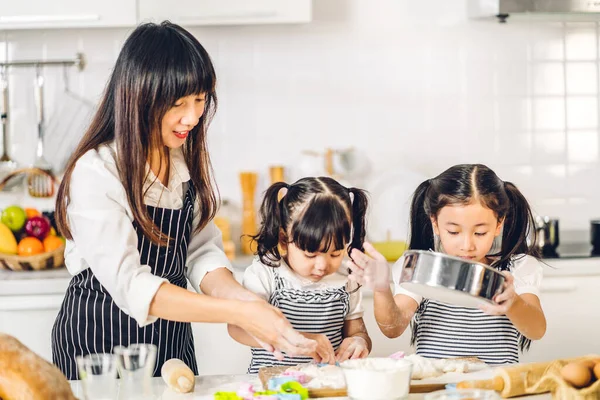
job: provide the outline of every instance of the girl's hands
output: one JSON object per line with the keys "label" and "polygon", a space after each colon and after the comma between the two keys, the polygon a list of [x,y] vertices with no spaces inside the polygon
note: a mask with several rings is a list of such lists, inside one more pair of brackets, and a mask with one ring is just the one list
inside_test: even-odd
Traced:
{"label": "girl's hands", "polygon": [[243,307],[240,311],[240,316],[235,324],[242,328],[250,335],[255,338],[260,345],[268,351],[274,352],[276,357],[282,358],[282,351],[290,355],[300,355],[311,356],[315,353],[317,346],[317,342],[307,338],[295,330],[287,320],[280,310],[263,301],[250,301],[244,303]]}
{"label": "girl's hands", "polygon": [[494,305],[485,305],[479,306],[481,310],[490,315],[506,315],[508,312],[519,299],[519,295],[516,293],[514,285],[514,278],[510,272],[504,271],[503,274],[505,276],[504,289],[502,293],[494,297],[494,301],[497,303]]}
{"label": "girl's hands", "polygon": [[338,349],[336,353],[336,362],[342,362],[349,359],[364,358],[368,356],[369,352],[368,343],[363,337],[359,336],[354,336],[345,338]]}
{"label": "girl's hands", "polygon": [[306,338],[316,342],[317,343],[316,350],[313,354],[309,355],[318,363],[323,363],[334,364],[336,360],[334,351],[330,341],[326,335],[322,334],[302,333]]}
{"label": "girl's hands", "polygon": [[388,263],[384,256],[379,253],[370,243],[366,242],[364,244],[365,251],[369,254],[366,254],[357,249],[353,249],[350,256],[352,260],[349,265],[352,272],[348,278],[361,285],[376,291],[385,291],[390,289],[390,268]]}

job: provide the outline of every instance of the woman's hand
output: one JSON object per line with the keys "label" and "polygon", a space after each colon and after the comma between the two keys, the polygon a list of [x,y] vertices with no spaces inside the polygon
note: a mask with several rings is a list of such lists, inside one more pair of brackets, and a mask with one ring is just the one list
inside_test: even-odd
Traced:
{"label": "woman's hand", "polygon": [[302,333],[306,338],[316,341],[317,345],[316,350],[313,354],[309,355],[318,363],[323,363],[334,364],[336,360],[334,350],[330,341],[326,335],[322,334]]}
{"label": "woman's hand", "polygon": [[388,263],[384,256],[379,253],[370,243],[366,242],[364,244],[365,251],[369,254],[366,254],[357,249],[353,249],[350,256],[352,260],[350,264],[350,268],[352,272],[349,276],[350,279],[361,285],[376,291],[383,291],[390,290],[390,268]]}
{"label": "woman's hand", "polygon": [[306,338],[292,327],[280,310],[263,301],[250,301],[244,302],[238,313],[235,324],[243,329],[268,351],[274,352],[276,356],[280,356],[282,351],[291,356],[299,355],[310,356],[315,353],[317,346],[317,341]]}
{"label": "woman's hand", "polygon": [[481,310],[490,315],[506,315],[513,306],[520,298],[518,294],[516,293],[514,285],[514,278],[510,272],[504,271],[505,281],[503,285],[504,291],[500,294],[494,297],[495,305],[485,305],[479,306]]}
{"label": "woman's hand", "polygon": [[349,359],[366,358],[369,354],[369,350],[367,341],[363,337],[359,336],[354,336],[345,338],[338,349],[336,353],[336,362],[342,362]]}

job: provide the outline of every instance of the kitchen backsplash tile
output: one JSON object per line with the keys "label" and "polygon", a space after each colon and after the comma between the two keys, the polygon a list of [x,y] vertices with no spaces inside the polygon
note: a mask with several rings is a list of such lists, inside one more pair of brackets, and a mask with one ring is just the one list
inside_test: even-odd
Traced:
{"label": "kitchen backsplash tile", "polygon": [[565,65],[561,62],[541,62],[533,64],[532,68],[533,86],[533,95],[564,95],[565,91]]}
{"label": "kitchen backsplash tile", "polygon": [[568,95],[596,95],[598,92],[598,65],[594,62],[582,62],[580,63],[570,63],[566,64],[566,91]]}
{"label": "kitchen backsplash tile", "polygon": [[575,61],[582,60],[596,60],[597,56],[597,28],[596,24],[590,23],[570,23],[566,25],[565,40],[565,53],[566,59]]}
{"label": "kitchen backsplash tile", "polygon": [[[576,163],[593,163],[599,160],[599,143],[597,131],[570,131],[567,136],[567,159],[570,164],[569,167],[578,165]],[[600,186],[600,185],[590,185],[593,186]]]}
{"label": "kitchen backsplash tile", "polygon": [[565,128],[565,122],[566,112],[565,107],[566,100],[564,96],[556,96],[552,97],[535,97],[532,99],[533,105],[533,128],[535,131],[554,130],[561,130]]}
{"label": "kitchen backsplash tile", "polygon": [[[519,22],[468,21],[463,3],[435,0],[426,7],[409,0],[385,0],[375,8],[368,0],[315,2],[313,23],[307,25],[194,27],[190,29],[208,49],[218,73],[219,110],[210,130],[209,141],[215,173],[223,197],[240,202],[239,170],[255,170],[261,174],[260,189],[267,186],[269,165],[286,164],[292,177],[302,173],[297,165],[305,149],[321,151],[326,147],[359,149],[372,161],[370,181],[395,168],[411,169],[427,177],[459,162],[484,162],[496,170],[501,177],[520,185],[537,212],[560,217],[562,229],[587,229],[589,219],[600,216],[600,136],[598,124],[599,23]],[[64,30],[0,32],[0,60],[8,59],[71,58],[79,51],[85,53],[88,64],[81,74],[71,67],[68,72],[69,89],[97,103],[129,29],[75,29]],[[33,162],[36,131],[33,92],[33,69],[11,70],[11,154],[24,165]],[[62,68],[46,68],[48,118],[57,113],[64,84]],[[72,142],[83,132],[70,133]]]}

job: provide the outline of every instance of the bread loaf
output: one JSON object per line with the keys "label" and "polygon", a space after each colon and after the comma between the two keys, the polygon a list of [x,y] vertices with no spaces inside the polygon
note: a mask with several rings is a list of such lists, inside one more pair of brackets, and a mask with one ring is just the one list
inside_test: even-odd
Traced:
{"label": "bread loaf", "polygon": [[0,332],[0,399],[9,400],[76,400],[69,383],[60,370],[30,350],[14,337]]}

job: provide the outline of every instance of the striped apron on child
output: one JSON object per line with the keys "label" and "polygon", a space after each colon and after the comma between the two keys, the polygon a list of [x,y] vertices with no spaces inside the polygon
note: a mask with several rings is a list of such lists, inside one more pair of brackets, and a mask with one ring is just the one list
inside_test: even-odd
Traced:
{"label": "striped apron on child", "polygon": [[[323,334],[329,338],[334,350],[338,349],[343,340],[343,328],[346,317],[349,311],[349,294],[345,287],[308,291],[292,288],[290,284],[280,276],[275,267],[274,272],[275,288],[269,300],[270,304],[280,309],[295,329],[300,332]],[[304,356],[292,357],[285,354],[284,360],[277,360],[272,353],[260,348],[251,348],[252,359],[247,373],[253,374],[258,373],[259,367],[282,366],[293,366],[299,364],[311,362],[313,358]]]}
{"label": "striped apron on child", "polygon": [[[416,354],[429,358],[439,358],[476,357],[490,365],[514,364],[519,362],[519,344],[525,340],[506,315],[498,316],[489,315],[478,309],[456,306],[429,299],[423,299],[415,315],[413,322],[413,335],[412,340],[416,347]],[[509,271],[512,264],[508,261],[508,264],[497,268],[501,271]]]}

